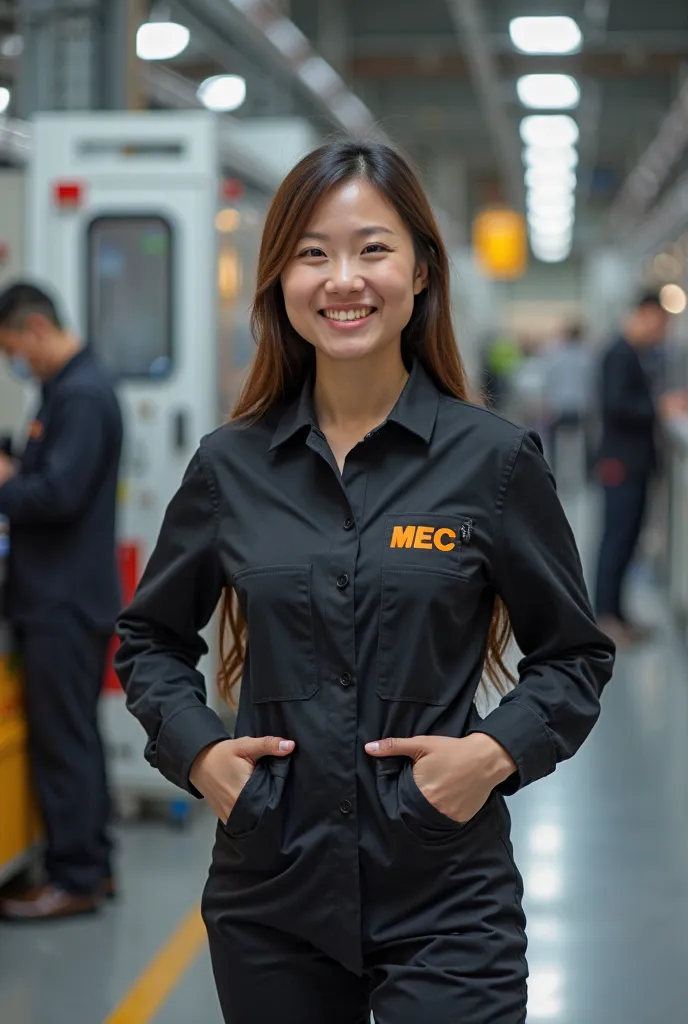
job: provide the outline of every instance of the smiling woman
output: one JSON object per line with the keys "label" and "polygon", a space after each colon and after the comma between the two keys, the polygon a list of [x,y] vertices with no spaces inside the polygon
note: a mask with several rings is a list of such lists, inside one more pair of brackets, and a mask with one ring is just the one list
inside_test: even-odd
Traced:
{"label": "smiling woman", "polygon": [[[574,542],[536,436],[467,401],[466,379],[452,329],[447,254],[421,184],[403,158],[387,146],[346,141],[322,147],[297,164],[279,189],[265,223],[253,316],[257,354],[232,421],[203,440],[165,517],[160,537],[134,601],[120,619],[121,644],[116,661],[130,707],[149,731],[148,759],[174,782],[207,799],[219,819],[212,867],[201,905],[224,1019],[239,1024],[278,1020],[284,1024],[362,1024],[373,1013],[378,1024],[416,1024],[425,1009],[437,1023],[521,1024],[525,1014],[525,943],[520,878],[513,862],[504,796],[548,774],[579,747],[598,717],[600,693],[611,672],[614,648],[593,622]],[[223,593],[227,615],[222,690],[228,698],[239,675],[242,682],[234,740],[205,702],[204,681],[195,667],[204,648],[200,636]],[[524,657],[518,684],[483,721],[473,705],[485,668],[498,671],[506,635],[506,607]]]}

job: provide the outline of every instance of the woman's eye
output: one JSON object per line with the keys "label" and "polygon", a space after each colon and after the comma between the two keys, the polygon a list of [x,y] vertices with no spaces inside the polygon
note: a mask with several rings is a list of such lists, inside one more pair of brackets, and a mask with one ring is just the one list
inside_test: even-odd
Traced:
{"label": "woman's eye", "polygon": [[298,257],[317,258],[325,256],[324,250],[316,247],[311,247],[300,252]]}
{"label": "woman's eye", "polygon": [[364,254],[375,254],[389,252],[388,248],[378,243],[371,243],[365,247],[363,251]]}

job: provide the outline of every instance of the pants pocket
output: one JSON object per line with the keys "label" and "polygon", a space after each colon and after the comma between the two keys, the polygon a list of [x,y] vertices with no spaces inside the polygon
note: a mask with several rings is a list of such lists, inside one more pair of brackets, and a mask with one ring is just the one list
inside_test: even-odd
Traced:
{"label": "pants pocket", "polygon": [[376,762],[378,792],[385,811],[388,817],[401,823],[407,831],[424,844],[433,844],[450,842],[456,839],[470,823],[460,823],[450,818],[433,805],[421,791],[414,779],[412,762],[407,758],[387,758]]}
{"label": "pants pocket", "polygon": [[272,758],[266,757],[257,761],[252,774],[239,794],[226,823],[220,823],[225,834],[235,840],[241,840],[256,832],[266,813],[277,808],[281,800],[286,779],[289,771],[290,757],[282,758]]}

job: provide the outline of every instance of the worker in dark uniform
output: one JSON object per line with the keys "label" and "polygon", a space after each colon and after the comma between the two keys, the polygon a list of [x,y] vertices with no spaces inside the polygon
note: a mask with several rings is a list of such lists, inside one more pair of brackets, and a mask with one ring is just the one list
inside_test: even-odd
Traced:
{"label": "worker in dark uniform", "polygon": [[604,489],[604,523],[598,558],[595,603],[600,626],[620,646],[645,638],[647,626],[632,621],[622,602],[624,581],[641,533],[650,483],[658,462],[657,443],[661,419],[688,409],[685,392],[663,390],[653,378],[653,355],[666,339],[668,315],[662,307],[658,295],[649,292],[641,298],[625,320],[622,333],[607,349],[602,360],[600,410],[602,431],[596,470]]}
{"label": "worker in dark uniform", "polygon": [[63,323],[50,296],[31,284],[17,284],[0,295],[0,347],[19,376],[35,378],[42,385],[42,403],[29,429],[26,445],[19,461],[0,455],[0,512],[10,522],[10,556],[7,603],[23,660],[30,758],[46,839],[46,883],[19,898],[0,903],[2,917],[20,920],[52,919],[96,910],[113,887],[108,828],[110,809],[103,753],[96,716],[109,642],[120,605],[115,556],[115,507],[122,434],[121,412],[109,377],[88,345],[84,347]]}
{"label": "worker in dark uniform", "polygon": [[[253,326],[260,347],[233,421],[204,438],[169,509],[135,600],[118,621],[122,643],[116,661],[130,707],[148,732],[147,757],[168,779],[207,800],[219,819],[212,865],[202,904],[222,1010],[230,1024],[366,1024],[372,1009],[377,1024],[417,1024],[425,1008],[439,1024],[524,1021],[527,975],[520,877],[513,862],[504,796],[550,773],[580,746],[598,717],[600,692],[611,674],[614,648],[593,620],[573,539],[536,436],[465,400],[467,385],[451,328],[448,259],[427,199],[406,163],[385,145],[330,144],[305,158],[282,183],[268,215],[261,252]],[[223,592],[233,644],[225,652],[222,693],[244,665],[235,739],[206,703],[205,682],[194,666],[206,647],[199,636]],[[483,721],[473,706],[485,664],[494,675],[501,662],[506,608],[523,655],[519,683]]]}

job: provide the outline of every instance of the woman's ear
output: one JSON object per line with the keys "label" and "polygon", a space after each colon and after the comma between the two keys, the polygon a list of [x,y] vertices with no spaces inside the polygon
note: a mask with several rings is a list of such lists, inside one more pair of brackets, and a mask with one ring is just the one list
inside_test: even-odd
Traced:
{"label": "woman's ear", "polygon": [[428,265],[426,261],[421,261],[416,265],[414,279],[414,295],[418,295],[426,288],[428,280]]}

